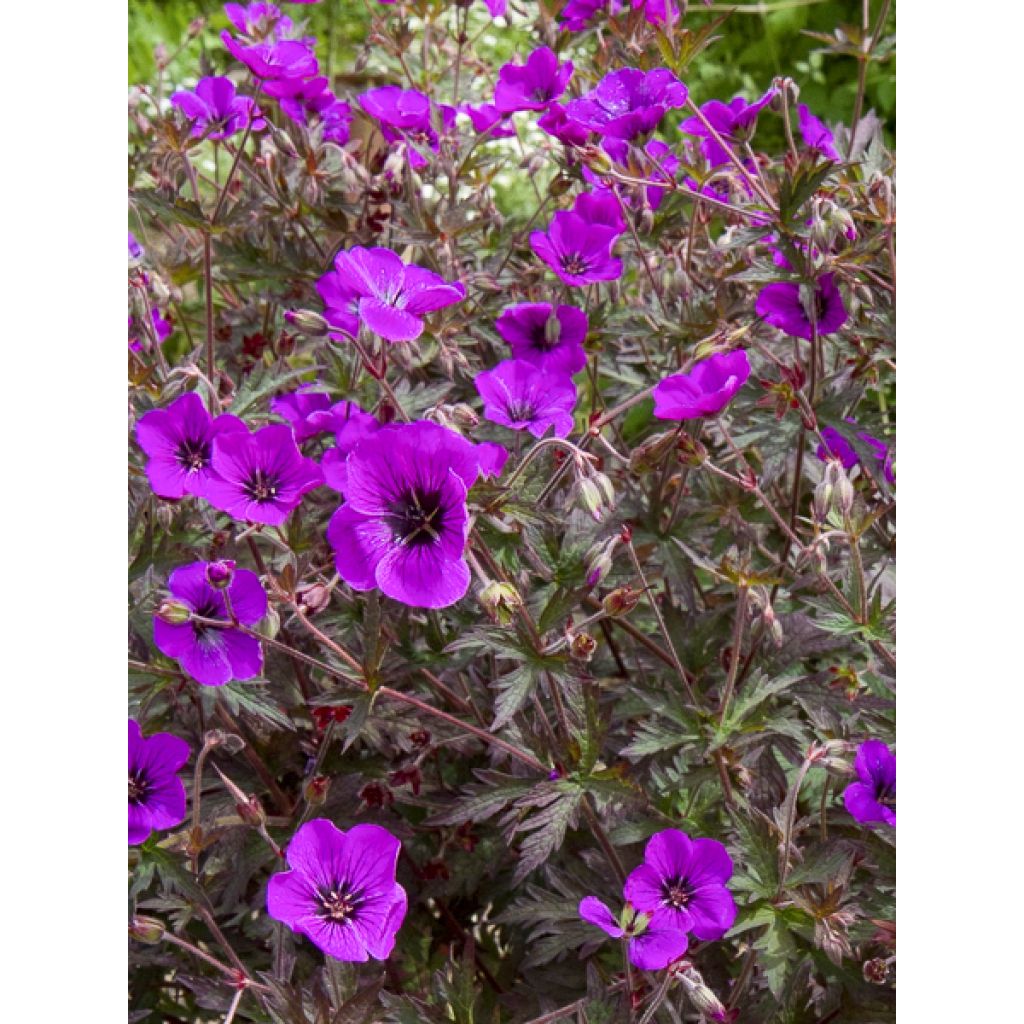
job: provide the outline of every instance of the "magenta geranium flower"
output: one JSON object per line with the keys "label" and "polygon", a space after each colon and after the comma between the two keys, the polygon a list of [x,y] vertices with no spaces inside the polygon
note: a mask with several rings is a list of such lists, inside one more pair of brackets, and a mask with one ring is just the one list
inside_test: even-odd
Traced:
{"label": "magenta geranium flower", "polygon": [[290,870],[273,875],[267,887],[267,910],[270,916],[312,941],[321,951],[340,961],[385,960],[390,954],[407,909],[406,891],[396,880],[396,867],[401,845],[398,839],[377,824],[360,824],[343,833],[329,820],[321,818],[307,822],[295,833],[285,853]]}
{"label": "magenta geranium flower", "polygon": [[[831,458],[839,460],[845,469],[850,469],[860,462],[860,457],[851,443],[833,426],[824,426],[821,430],[821,436],[824,443],[817,446],[816,453],[817,457],[824,462]],[[871,451],[876,460],[880,462],[886,479],[891,485],[896,481],[893,472],[890,449],[885,443],[865,432],[858,431],[857,436]],[[856,426],[856,421],[851,418],[846,418],[846,422]]]}
{"label": "magenta geranium flower", "polygon": [[605,280],[616,280],[622,274],[622,261],[611,256],[611,249],[620,232],[613,227],[605,225],[593,225],[577,214],[566,211],[555,212],[547,232],[535,231],[530,234],[530,242],[534,252],[550,267],[565,284],[579,287]]}
{"label": "magenta geranium flower", "polygon": [[326,485],[340,492],[344,492],[344,482],[347,476],[346,460],[349,453],[365,438],[380,429],[381,425],[375,417],[352,402],[342,401],[332,406],[328,412],[314,413],[310,420],[321,429],[329,429],[335,433],[335,446],[324,453],[321,463]]}
{"label": "magenta geranium flower", "polygon": [[733,925],[737,912],[735,901],[725,884],[733,872],[732,862],[724,846],[715,840],[703,838],[692,840],[679,829],[667,829],[653,835],[646,845],[644,863],[632,871],[625,882],[624,897],[638,910],[651,916],[651,926],[693,933],[699,939],[706,941],[720,938]]}
{"label": "magenta geranium flower", "polygon": [[223,8],[226,16],[239,33],[255,41],[262,41],[266,39],[276,40],[285,37],[291,32],[293,24],[290,18],[284,15],[276,5],[270,3],[254,2],[246,6],[235,3],[226,3]]}
{"label": "magenta geranium flower", "polygon": [[515,136],[516,132],[515,127],[507,113],[500,110],[493,104],[483,104],[475,106],[468,104],[463,104],[459,109],[469,117],[474,130],[479,134],[487,133],[489,137],[495,139]]}
{"label": "magenta geranium flower", "polygon": [[239,418],[226,414],[212,418],[199,396],[193,392],[187,392],[163,409],[155,409],[145,414],[136,425],[136,439],[148,458],[146,472],[154,493],[165,499],[179,499],[188,494],[204,497],[213,475],[211,467],[213,442],[218,435],[229,433],[249,434],[245,425]]}
{"label": "magenta geranium flower", "polygon": [[601,10],[613,15],[619,12],[622,6],[621,0],[569,0],[559,13],[560,27],[571,32],[577,32],[585,30],[593,19]]}
{"label": "magenta geranium flower", "polygon": [[585,146],[590,136],[589,130],[576,122],[569,119],[565,106],[559,103],[552,103],[543,116],[538,119],[537,126],[554,138],[568,146]]}
{"label": "magenta geranium flower", "polygon": [[186,741],[167,733],[157,733],[145,739],[137,722],[129,718],[128,725],[128,845],[142,844],[152,831],[170,828],[184,820],[186,808],[186,791],[176,772],[187,762],[190,751]]}
{"label": "magenta geranium flower", "polygon": [[296,441],[300,443],[331,429],[330,420],[326,421],[314,414],[330,411],[333,402],[329,394],[316,390],[318,385],[306,384],[292,392],[273,398],[270,404],[270,410],[285,419],[291,424]]}
{"label": "magenta geranium flower", "polygon": [[573,72],[573,65],[571,61],[560,63],[552,50],[547,47],[542,47],[533,51],[522,65],[508,63],[501,68],[495,89],[494,102],[498,110],[507,113],[523,110],[545,110],[564,93]]}
{"label": "magenta geranium flower", "polygon": [[674,0],[633,0],[631,5],[634,10],[643,8],[646,21],[650,24],[655,25],[674,24],[679,18],[679,9]]}
{"label": "magenta geranium flower", "polygon": [[550,372],[572,375],[582,369],[587,362],[583,345],[588,329],[588,319],[583,311],[573,306],[563,304],[554,309],[550,303],[522,303],[505,309],[497,320],[495,326],[500,336],[510,345],[514,359],[526,361]]}
{"label": "magenta geranium flower", "polygon": [[298,505],[305,494],[323,483],[322,471],[314,460],[301,456],[290,428],[283,425],[268,425],[252,434],[232,433],[218,435],[213,442],[212,465],[213,473],[203,495],[211,504],[240,521],[280,526]]}
{"label": "magenta geranium flower", "polygon": [[792,336],[810,340],[813,333],[811,317],[812,310],[816,323],[819,336],[835,333],[847,322],[848,315],[839,290],[831,273],[821,277],[815,286],[801,285],[795,282],[780,282],[767,285],[759,293],[755,307],[757,314],[767,322]]}
{"label": "magenta geranium flower", "polygon": [[575,386],[568,375],[549,372],[529,362],[514,359],[504,361],[494,368],[477,374],[474,383],[483,401],[485,418],[515,430],[527,430],[534,436],[540,438],[551,428],[555,437],[564,437],[572,431],[574,424],[573,411],[577,397]]}
{"label": "magenta geranium flower", "polygon": [[[280,99],[280,106],[283,112],[295,122],[306,125],[312,120],[319,121],[322,126],[323,138],[344,146],[349,140],[352,113],[349,104],[338,99],[328,87],[328,78],[320,76],[303,83],[297,92],[287,88],[289,94]],[[266,91],[272,95],[277,91],[272,83],[268,83]]]}
{"label": "magenta geranium flower", "polygon": [[[217,627],[191,621],[172,623],[157,615],[153,621],[153,638],[158,650],[178,661],[184,671],[203,685],[220,686],[234,679],[248,679],[260,675],[263,663],[262,649],[258,640],[236,629]],[[253,626],[267,613],[267,597],[255,573],[236,568],[226,589],[216,588],[210,584],[208,569],[213,563],[199,561],[173,570],[168,581],[168,588],[173,598],[190,612],[202,618],[228,621],[230,617],[224,597],[226,593],[236,620],[242,625]]]}
{"label": "magenta geranium flower", "polygon": [[626,68],[606,75],[596,87],[582,97],[569,103],[566,108],[568,118],[586,128],[607,137],[632,140],[654,129],[668,109],[684,106],[688,95],[687,87],[668,70],[661,67],[645,72],[635,68]]}
{"label": "magenta geranium flower", "polygon": [[395,84],[370,90],[357,97],[364,111],[378,122],[385,139],[390,142],[405,141],[409,146],[409,161],[414,168],[426,167],[427,159],[421,151],[425,148],[437,153],[439,147],[439,138],[435,125],[435,112],[442,131],[446,133],[454,129],[456,113],[455,107],[441,104],[435,106],[425,94],[416,90],[404,90]]}
{"label": "magenta geranium flower", "polygon": [[[718,134],[727,142],[742,142],[752,135],[758,115],[777,93],[773,87],[751,104],[738,95],[727,104],[714,98],[699,107],[701,112]],[[695,116],[682,121],[680,130],[703,139],[700,148],[712,168],[729,162],[728,153],[714,138],[701,120]]]}
{"label": "magenta geranium flower", "polygon": [[880,740],[868,740],[859,746],[854,765],[859,781],[850,784],[844,791],[844,803],[847,810],[857,821],[864,824],[880,822],[896,827],[895,801],[896,797],[896,758],[887,745]]}
{"label": "magenta geranium flower", "polygon": [[718,353],[695,364],[688,373],[668,376],[653,388],[654,417],[666,420],[683,420],[715,415],[725,408],[749,377],[750,367],[745,350],[739,349],[729,353]]}
{"label": "magenta geranium flower", "polygon": [[621,206],[611,189],[602,187],[589,192],[580,193],[576,198],[571,211],[590,225],[611,227],[618,233],[624,232],[626,228]]}
{"label": "magenta geranium flower", "polygon": [[194,91],[178,91],[172,95],[171,100],[193,123],[192,137],[206,136],[215,140],[226,139],[249,126],[254,131],[261,131],[266,125],[258,107],[249,97],[237,94],[235,84],[227,77],[205,77],[198,82]]}
{"label": "magenta geranium flower", "polygon": [[386,596],[415,607],[443,608],[461,599],[468,587],[471,575],[463,556],[468,528],[466,494],[480,473],[481,458],[474,446],[455,432],[428,421],[385,426],[360,442],[348,457],[342,491],[346,500],[330,520],[326,537],[334,549],[337,571],[354,590],[380,589]]}
{"label": "magenta geranium flower", "polygon": [[301,89],[302,80],[317,75],[318,65],[315,55],[305,41],[286,39],[278,41],[266,41],[247,46],[237,42],[226,29],[221,34],[222,41],[231,54],[250,69],[254,75],[269,82],[276,81],[282,85],[271,94],[280,96]]}
{"label": "magenta geranium flower", "polygon": [[136,261],[141,260],[144,254],[143,248],[136,238],[130,230],[128,232],[128,253],[129,261]]}
{"label": "magenta geranium flower", "polygon": [[593,896],[587,896],[580,902],[578,910],[582,919],[600,928],[612,938],[628,937],[627,952],[631,963],[641,970],[662,970],[685,953],[688,946],[688,937],[684,931],[658,926],[652,921],[648,924],[634,913],[629,911],[626,927],[622,927],[604,902]]}
{"label": "magenta geranium flower", "polygon": [[370,330],[391,342],[413,341],[423,332],[423,315],[462,300],[466,293],[462,282],[450,282],[423,267],[405,264],[393,251],[383,248],[364,248],[358,246],[335,255],[336,280],[329,283],[327,293],[338,300],[347,290],[358,300],[355,304],[359,317]]}
{"label": "magenta geranium flower", "polygon": [[[172,324],[166,319],[158,309],[154,307],[150,311],[150,319],[157,342],[161,343],[169,337],[173,329]],[[128,321],[128,345],[134,351],[140,351],[142,347],[142,335],[135,327],[134,318],[129,314]]]}
{"label": "magenta geranium flower", "polygon": [[833,133],[823,122],[811,113],[806,104],[800,104],[797,109],[799,126],[804,143],[810,149],[819,153],[829,159],[837,162],[841,160],[841,156],[835,147]]}

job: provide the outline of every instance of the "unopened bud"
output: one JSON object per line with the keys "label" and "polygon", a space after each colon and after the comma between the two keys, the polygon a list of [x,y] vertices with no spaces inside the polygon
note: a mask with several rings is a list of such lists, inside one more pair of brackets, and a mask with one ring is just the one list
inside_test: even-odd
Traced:
{"label": "unopened bud", "polygon": [[260,635],[272,640],[277,637],[280,627],[280,617],[275,608],[269,607],[265,616],[253,627]]}
{"label": "unopened bud", "polygon": [[695,437],[687,433],[681,433],[677,445],[680,460],[686,464],[694,467],[699,466],[706,462],[708,455],[706,447]]}
{"label": "unopened bud", "polygon": [[314,615],[328,607],[331,597],[331,591],[326,585],[319,583],[313,583],[299,588],[296,594],[297,602],[299,606],[305,614]]}
{"label": "unopened bud", "polygon": [[613,562],[610,556],[606,553],[602,553],[587,565],[586,586],[592,588],[601,582],[608,574],[611,570]]}
{"label": "unopened bud", "polygon": [[799,100],[800,88],[793,79],[785,76],[778,76],[773,79],[772,85],[774,93],[770,102],[770,107],[774,112],[781,113],[784,108],[784,99],[791,107]]}
{"label": "unopened bud", "polygon": [[148,944],[154,944],[161,940],[165,932],[165,926],[158,919],[140,916],[136,916],[129,923],[129,934],[132,939]]}
{"label": "unopened bud", "polygon": [[610,510],[614,508],[616,499],[614,490],[610,479],[604,474],[600,472],[594,472],[592,478],[596,485],[607,508]]}
{"label": "unopened bud", "polygon": [[478,599],[492,620],[504,625],[508,624],[514,616],[523,606],[523,601],[517,590],[510,584],[493,581],[478,592]]}
{"label": "unopened bud", "polygon": [[612,591],[603,598],[602,606],[606,614],[611,617],[621,617],[630,613],[640,601],[642,593],[627,584]]}
{"label": "unopened bud", "polygon": [[849,516],[853,507],[855,496],[854,487],[844,471],[834,493],[834,500],[836,508],[844,518]]}
{"label": "unopened bud", "polygon": [[816,487],[813,496],[812,509],[815,520],[820,524],[824,524],[827,520],[832,501],[833,489],[827,480],[823,480]]}
{"label": "unopened bud", "polygon": [[477,413],[467,403],[457,403],[450,407],[450,412],[451,418],[454,424],[461,429],[472,429],[479,425],[480,419]]}
{"label": "unopened bud", "polygon": [[192,612],[190,608],[181,602],[170,598],[162,601],[156,612],[156,617],[171,625],[179,625],[189,622],[192,616]]}
{"label": "unopened bud", "polygon": [[570,656],[575,660],[580,661],[585,663],[591,660],[597,648],[597,641],[591,634],[584,632],[580,632],[575,634],[570,642],[569,649]]}
{"label": "unopened bud", "polygon": [[190,22],[187,29],[187,37],[191,39],[198,35],[203,29],[206,23],[206,19],[202,17],[197,17]]}
{"label": "unopened bud", "polygon": [[303,790],[304,798],[309,806],[320,806],[326,801],[327,795],[330,785],[330,778],[323,775],[315,775],[306,782]]}
{"label": "unopened bud", "polygon": [[266,824],[266,813],[258,797],[254,795],[250,795],[243,801],[236,803],[236,810],[240,818],[247,824],[258,827]]}
{"label": "unopened bud", "polygon": [[650,206],[645,204],[641,212],[638,226],[641,233],[645,235],[649,234],[653,230],[654,222],[654,213]]}
{"label": "unopened bud", "polygon": [[236,563],[232,560],[221,560],[209,563],[206,568],[206,581],[213,587],[217,589],[227,589],[233,580]]}
{"label": "unopened bud", "polygon": [[160,306],[166,305],[171,298],[171,293],[167,285],[159,275],[152,273],[149,277],[149,282],[155,299]]}
{"label": "unopened bud", "polygon": [[559,343],[561,335],[561,324],[557,315],[557,308],[552,306],[552,311],[545,323],[544,334],[545,342],[548,347],[554,347]]}
{"label": "unopened bud", "polygon": [[577,482],[575,489],[574,502],[580,504],[596,521],[600,522],[605,512],[600,489],[590,477],[582,477]]}
{"label": "unopened bud", "polygon": [[725,1021],[727,1017],[727,1012],[724,1005],[706,984],[698,972],[692,970],[681,973],[679,978],[691,1003],[700,1013],[714,1021]]}
{"label": "unopened bud", "polygon": [[329,325],[327,320],[321,315],[311,310],[302,309],[295,311],[288,310],[284,314],[285,320],[303,334],[310,337],[325,337],[329,332]]}

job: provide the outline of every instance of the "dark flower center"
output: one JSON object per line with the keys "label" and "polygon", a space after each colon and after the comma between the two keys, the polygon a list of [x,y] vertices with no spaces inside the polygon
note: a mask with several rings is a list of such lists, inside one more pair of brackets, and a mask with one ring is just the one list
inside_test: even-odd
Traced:
{"label": "dark flower center", "polygon": [[320,907],[320,915],[323,919],[338,924],[342,924],[353,917],[358,907],[362,901],[356,893],[350,891],[348,885],[344,883],[334,888],[320,890],[317,897]]}
{"label": "dark flower center", "polygon": [[549,83],[548,85],[540,85],[535,88],[531,95],[531,99],[535,102],[544,102],[551,98],[551,87]]}
{"label": "dark flower center", "polygon": [[188,472],[196,472],[209,465],[211,454],[210,444],[205,438],[184,438],[178,445],[175,456],[180,466]]}
{"label": "dark flower center", "polygon": [[662,890],[664,903],[676,910],[685,908],[690,900],[691,894],[689,888],[683,879],[667,879],[663,884]]}
{"label": "dark flower center", "polygon": [[[220,615],[220,610],[212,599],[207,599],[195,609],[194,615],[206,619],[217,619]],[[197,641],[202,640],[209,632],[219,632],[216,628],[193,620],[192,624],[194,636]]]}
{"label": "dark flower center", "polygon": [[818,325],[823,321],[828,311],[828,304],[822,289],[815,287],[813,294],[813,299],[809,302],[803,303],[805,313],[810,320],[813,314],[813,322]]}
{"label": "dark flower center", "polygon": [[129,773],[128,780],[128,800],[130,804],[137,805],[143,802],[147,793],[150,783],[141,769],[133,773]]}
{"label": "dark flower center", "polygon": [[884,806],[894,807],[896,799],[895,794],[895,788],[880,780],[875,783],[875,798],[876,802]]}
{"label": "dark flower center", "polygon": [[395,540],[402,544],[413,546],[422,546],[436,541],[443,525],[443,514],[440,491],[422,491],[416,487],[411,487],[401,498],[390,505],[390,515],[388,519]]}
{"label": "dark flower center", "polygon": [[580,275],[587,271],[588,267],[588,263],[580,253],[569,253],[561,256],[561,265],[564,272],[573,275]]}
{"label": "dark flower center", "polygon": [[527,401],[523,400],[511,401],[507,404],[507,413],[510,419],[517,422],[526,422],[530,421],[535,417],[536,413],[533,405]]}
{"label": "dark flower center", "polygon": [[250,500],[260,504],[271,502],[276,498],[278,490],[278,479],[262,469],[257,469],[252,472],[243,486],[243,491]]}

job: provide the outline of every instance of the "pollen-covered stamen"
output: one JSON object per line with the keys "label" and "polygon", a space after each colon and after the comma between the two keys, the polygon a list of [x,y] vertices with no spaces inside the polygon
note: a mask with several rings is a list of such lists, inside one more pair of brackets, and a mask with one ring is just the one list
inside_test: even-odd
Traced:
{"label": "pollen-covered stamen", "polygon": [[349,890],[347,885],[341,885],[335,888],[321,891],[318,895],[318,899],[321,909],[321,917],[329,921],[340,924],[345,922],[353,917],[360,901],[357,895]]}
{"label": "pollen-covered stamen", "polygon": [[663,899],[666,905],[678,910],[686,907],[690,900],[691,894],[689,888],[682,879],[668,879],[663,885]]}
{"label": "pollen-covered stamen", "polygon": [[251,474],[243,486],[244,492],[250,500],[259,503],[265,503],[275,499],[278,492],[278,480],[262,469],[256,469]]}
{"label": "pollen-covered stamen", "polygon": [[211,454],[210,444],[202,438],[185,438],[178,445],[175,456],[180,466],[189,472],[197,472],[210,464]]}
{"label": "pollen-covered stamen", "polygon": [[130,804],[139,804],[145,797],[149,787],[149,781],[140,769],[134,773],[130,773],[128,777],[128,799]]}

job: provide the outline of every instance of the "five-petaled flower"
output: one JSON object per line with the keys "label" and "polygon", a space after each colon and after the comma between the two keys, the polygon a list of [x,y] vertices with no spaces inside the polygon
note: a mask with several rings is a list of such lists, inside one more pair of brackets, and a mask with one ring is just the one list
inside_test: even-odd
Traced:
{"label": "five-petaled flower", "polygon": [[267,889],[268,914],[309,939],[323,952],[342,961],[365,961],[370,957],[384,961],[390,954],[407,909],[406,891],[396,880],[397,861],[401,845],[398,839],[380,825],[360,824],[344,833],[325,818],[308,821],[297,831],[288,846],[286,856],[290,870],[273,875]]}
{"label": "five-petaled flower", "polygon": [[[860,456],[853,444],[834,427],[825,425],[821,430],[822,443],[817,446],[816,455],[823,462],[831,458],[838,459],[846,470],[862,462]],[[883,475],[890,484],[895,484],[891,449],[882,441],[865,432],[857,431],[856,436],[869,449],[876,460],[882,464]],[[856,426],[856,421],[848,417],[845,421]]]}
{"label": "five-petaled flower", "polygon": [[128,719],[128,845],[137,845],[145,841],[152,831],[170,828],[184,820],[186,807],[186,791],[176,773],[187,761],[190,753],[188,743],[170,733],[156,733],[144,739],[138,722]]}
{"label": "five-petaled flower", "polygon": [[501,362],[493,369],[479,373],[475,378],[475,385],[484,402],[484,416],[489,420],[515,430],[527,430],[534,436],[540,438],[551,428],[555,437],[564,437],[572,431],[574,424],[573,411],[577,397],[576,389],[568,374],[552,372],[526,361],[514,359]]}
{"label": "five-petaled flower", "polygon": [[755,306],[756,312],[767,322],[792,336],[811,340],[816,326],[819,337],[835,333],[846,323],[848,316],[841,294],[832,274],[824,274],[815,285],[802,285],[795,282],[778,282],[766,285],[759,294]]}
{"label": "five-petaled flower", "polygon": [[292,94],[301,90],[303,80],[316,75],[318,70],[317,58],[305,41],[287,39],[275,42],[262,42],[249,46],[242,45],[225,30],[220,34],[224,45],[235,58],[246,65],[257,78],[279,83],[272,95],[278,96]]}
{"label": "five-petaled flower", "polygon": [[585,367],[586,357],[583,345],[588,329],[588,320],[585,312],[573,306],[563,304],[554,309],[550,303],[522,303],[505,309],[495,323],[498,334],[510,345],[514,359],[525,361],[552,372],[574,374]]}
{"label": "five-petaled flower", "polygon": [[[701,114],[723,141],[733,143],[745,141],[752,134],[758,115],[777,93],[774,86],[756,101],[749,103],[738,95],[727,103],[714,99],[707,102],[700,107]],[[701,138],[701,151],[713,168],[729,162],[729,154],[714,137],[702,119],[695,116],[683,121],[679,126],[681,131]]]}
{"label": "five-petaled flower", "polygon": [[879,822],[896,827],[896,756],[883,741],[873,739],[860,744],[853,764],[859,780],[846,787],[843,796],[846,809],[858,822],[866,824]]}
{"label": "five-petaled flower", "polygon": [[214,438],[212,460],[213,475],[207,482],[203,496],[211,504],[240,521],[280,526],[299,504],[305,494],[323,483],[322,471],[314,460],[302,456],[297,447],[291,428],[283,425],[268,425],[253,433],[223,433]]}
{"label": "five-petaled flower", "polygon": [[251,98],[237,94],[235,84],[227,77],[207,77],[200,80],[193,91],[178,91],[171,96],[171,103],[177,107],[193,122],[192,135],[198,137],[205,136],[214,140],[225,139],[248,127],[255,132],[261,130],[266,126],[260,111]]}
{"label": "five-petaled flower", "polygon": [[668,110],[685,106],[688,93],[687,87],[668,69],[658,68],[645,72],[635,68],[625,68],[606,75],[594,89],[567,105],[566,112],[569,119],[584,127],[605,137],[632,140],[653,130]]}
{"label": "five-petaled flower", "polygon": [[627,951],[631,963],[641,970],[662,970],[684,955],[689,945],[686,933],[675,928],[659,926],[646,915],[636,913],[633,908],[628,908],[625,914],[625,927],[616,920],[608,906],[595,896],[587,896],[580,902],[578,912],[585,921],[598,927],[613,938],[627,937]]}
{"label": "five-petaled flower", "polygon": [[534,251],[556,274],[567,285],[580,287],[601,281],[618,279],[622,272],[622,261],[611,256],[611,248],[621,232],[612,226],[591,224],[578,214],[567,211],[555,212],[547,232],[535,231],[530,234],[530,243]]}
{"label": "five-petaled flower", "polygon": [[136,425],[136,438],[141,448],[149,456],[146,466],[146,472],[154,493],[165,499],[179,499],[188,494],[204,497],[214,476],[211,468],[213,443],[217,436],[232,433],[248,434],[245,424],[237,417],[227,414],[211,417],[199,396],[192,391],[182,395],[164,409],[155,409],[145,414]]}
{"label": "five-petaled flower", "polygon": [[696,938],[706,941],[721,938],[734,922],[737,912],[735,901],[725,884],[733,872],[733,864],[724,846],[716,840],[705,838],[691,839],[679,829],[667,829],[653,835],[646,845],[644,863],[630,873],[624,887],[624,896],[636,909],[651,916],[651,926],[687,932],[692,931]]}
{"label": "five-petaled flower", "polygon": [[477,447],[447,428],[426,421],[385,426],[360,442],[347,458],[342,490],[346,502],[335,512],[327,528],[327,537],[334,550],[337,572],[353,589],[362,591],[378,588],[386,595],[413,607],[445,608],[463,597],[470,583],[470,571],[463,556],[469,523],[466,502],[467,492],[481,473],[481,454]]}
{"label": "five-petaled flower", "polygon": [[285,419],[291,424],[296,441],[300,443],[330,429],[330,419],[318,418],[316,414],[329,411],[332,405],[332,400],[326,392],[316,390],[317,384],[304,385],[292,392],[272,398],[270,405],[271,411]]}
{"label": "five-petaled flower", "polygon": [[654,417],[665,420],[683,420],[715,415],[724,409],[747,380],[751,371],[745,350],[739,349],[729,353],[717,353],[695,364],[688,373],[668,376],[653,388]]}
{"label": "five-petaled flower", "polygon": [[801,103],[798,107],[798,118],[799,126],[804,143],[810,149],[837,163],[842,159],[835,146],[833,133],[821,120],[811,113],[807,105]]}
{"label": "five-petaled flower", "polygon": [[[158,650],[178,661],[184,671],[203,685],[220,686],[232,680],[253,678],[262,671],[263,657],[259,640],[238,629],[196,621],[193,617],[184,622],[169,622],[158,614],[153,621],[153,638]],[[253,626],[267,614],[267,595],[254,572],[234,568],[230,583],[225,589],[211,585],[208,569],[212,563],[200,561],[174,569],[167,582],[172,597],[193,616],[221,622],[235,621],[244,626]]]}
{"label": "five-petaled flower", "polygon": [[501,68],[495,89],[494,102],[496,108],[504,113],[525,110],[541,111],[546,109],[564,93],[573,72],[573,64],[570,60],[560,64],[557,57],[549,47],[542,47],[533,51],[522,65],[508,63]]}
{"label": "five-petaled flower", "polygon": [[[419,337],[424,329],[423,318],[425,314],[463,300],[467,294],[461,282],[449,282],[435,273],[415,264],[406,264],[391,250],[384,248],[364,248],[358,246],[336,253],[334,279],[325,285],[323,277],[319,283],[321,295],[328,294],[333,301],[347,302],[347,307],[329,307],[327,319],[345,329],[339,321],[353,305],[360,319],[370,330],[391,342],[412,341]],[[342,317],[330,316],[331,309],[342,309]]]}
{"label": "five-petaled flower", "polygon": [[455,126],[456,108],[443,104],[433,104],[427,95],[417,90],[405,90],[395,84],[370,90],[356,97],[364,111],[378,122],[385,139],[390,142],[406,142],[409,147],[409,161],[413,168],[423,168],[429,163],[423,152],[424,147],[438,153],[440,141],[435,125],[435,116],[443,132],[450,132]]}

